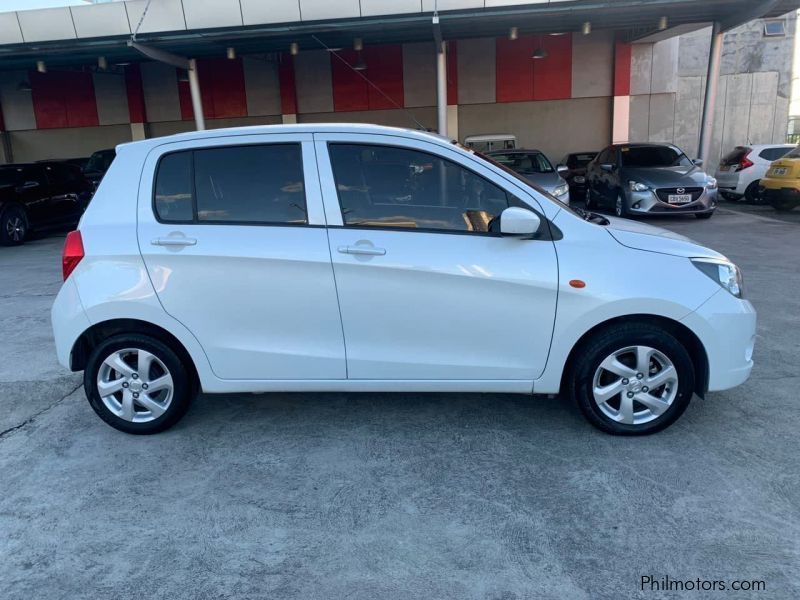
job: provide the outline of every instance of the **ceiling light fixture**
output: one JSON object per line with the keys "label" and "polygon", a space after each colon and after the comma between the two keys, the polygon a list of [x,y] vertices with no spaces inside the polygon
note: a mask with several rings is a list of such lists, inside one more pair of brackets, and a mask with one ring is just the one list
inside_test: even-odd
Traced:
{"label": "ceiling light fixture", "polygon": [[98,69],[105,71],[108,67],[108,63],[106,57],[104,56],[99,56],[98,59]]}
{"label": "ceiling light fixture", "polygon": [[236,58],[236,51],[234,47],[229,47],[226,49],[226,53],[227,59],[231,60],[235,60]]}
{"label": "ceiling light fixture", "polygon": [[289,51],[292,56],[296,56],[299,52],[299,44],[296,42],[291,42],[289,47]]}
{"label": "ceiling light fixture", "polygon": [[666,16],[661,16],[658,22],[658,30],[662,31],[668,28],[668,17]]}
{"label": "ceiling light fixture", "polygon": [[36,61],[36,68],[37,72],[42,73],[46,73],[47,71],[46,65],[44,61],[43,60],[40,60]]}
{"label": "ceiling light fixture", "polygon": [[587,35],[591,34],[592,30],[592,26],[591,22],[587,21],[582,24],[582,26],[581,31],[583,35]]}
{"label": "ceiling light fixture", "polygon": [[544,48],[540,47],[536,49],[535,49],[531,57],[533,59],[543,59],[548,57],[549,53]]}
{"label": "ceiling light fixture", "polygon": [[517,40],[518,38],[519,32],[518,27],[511,27],[508,34],[508,39],[512,41]]}

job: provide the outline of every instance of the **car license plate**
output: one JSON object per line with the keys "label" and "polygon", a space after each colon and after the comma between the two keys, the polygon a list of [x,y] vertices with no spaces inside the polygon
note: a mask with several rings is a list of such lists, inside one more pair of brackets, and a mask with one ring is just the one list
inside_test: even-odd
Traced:
{"label": "car license plate", "polygon": [[693,200],[691,194],[668,194],[668,204],[684,204],[689,203]]}
{"label": "car license plate", "polygon": [[776,167],[774,168],[773,169],[773,175],[780,176],[786,175],[787,171],[787,167]]}

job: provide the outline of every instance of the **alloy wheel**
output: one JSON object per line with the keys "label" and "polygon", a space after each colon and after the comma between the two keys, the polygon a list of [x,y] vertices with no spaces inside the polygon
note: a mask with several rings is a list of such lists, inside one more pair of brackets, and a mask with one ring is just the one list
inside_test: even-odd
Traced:
{"label": "alloy wheel", "polygon": [[594,400],[602,412],[609,418],[619,423],[631,425],[639,425],[651,422],[665,413],[677,397],[679,380],[676,368],[670,359],[663,353],[649,346],[629,346],[616,351],[605,358],[596,369],[593,379],[592,390]]}
{"label": "alloy wheel", "polygon": [[126,348],[114,352],[105,359],[99,369],[96,382],[98,394],[108,410],[118,417],[130,422],[143,423],[155,420],[167,411],[172,401],[174,393],[174,384],[171,374],[163,362],[153,354],[142,349]]}
{"label": "alloy wheel", "polygon": [[19,242],[23,240],[25,235],[25,224],[22,218],[18,216],[12,216],[7,219],[6,224],[6,232],[9,239],[15,242]]}

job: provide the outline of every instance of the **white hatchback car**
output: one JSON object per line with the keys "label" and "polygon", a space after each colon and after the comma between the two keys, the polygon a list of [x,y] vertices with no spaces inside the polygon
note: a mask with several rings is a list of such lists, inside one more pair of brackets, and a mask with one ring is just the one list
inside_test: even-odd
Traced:
{"label": "white hatchback car", "polygon": [[789,144],[765,144],[763,145],[738,146],[722,158],[715,174],[720,194],[729,199],[736,200],[743,198],[750,203],[756,203],[760,197],[758,193],[760,181],[766,174],[772,162],[781,158],[797,146]]}
{"label": "white hatchback car", "polygon": [[437,135],[385,127],[334,124],[260,127],[195,132],[122,145],[76,231],[67,236],[63,260],[65,280],[51,312],[59,361],[74,371],[84,370],[84,387],[92,408],[111,426],[130,433],[154,433],[177,423],[198,390],[210,393],[289,391],[407,391],[498,392],[570,395],[593,425],[614,434],[644,434],[664,428],[682,415],[694,393],[727,389],[745,381],[751,370],[756,317],[752,305],[742,298],[740,271],[723,256],[682,237],[654,227],[572,210],[506,169]]}

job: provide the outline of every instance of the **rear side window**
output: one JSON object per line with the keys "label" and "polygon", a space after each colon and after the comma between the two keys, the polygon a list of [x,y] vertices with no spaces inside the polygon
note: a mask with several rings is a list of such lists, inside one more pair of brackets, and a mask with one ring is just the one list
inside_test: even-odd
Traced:
{"label": "rear side window", "polygon": [[167,155],[160,161],[156,181],[155,206],[158,217],[166,221],[192,221],[202,223],[269,224],[307,224],[307,218],[302,161],[302,152],[300,144],[270,144],[261,145],[225,147],[179,152]]}
{"label": "rear side window", "polygon": [[763,150],[759,153],[759,157],[766,160],[773,161],[783,157],[792,149],[784,147],[776,147],[772,148],[768,148]]}
{"label": "rear side window", "polygon": [[484,232],[494,231],[496,217],[516,199],[509,197],[505,191],[482,177],[453,162],[425,152],[403,148],[375,145],[331,144],[329,150],[344,222],[346,226],[415,229],[434,231]]}

